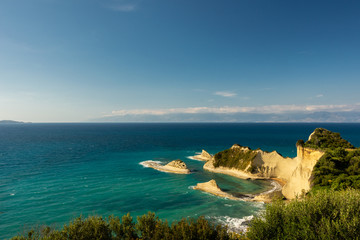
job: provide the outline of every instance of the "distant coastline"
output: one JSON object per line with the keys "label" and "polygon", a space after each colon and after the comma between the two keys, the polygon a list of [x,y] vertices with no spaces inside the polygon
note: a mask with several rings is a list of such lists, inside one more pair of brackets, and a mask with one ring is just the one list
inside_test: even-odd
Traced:
{"label": "distant coastline", "polygon": [[26,122],[11,120],[0,120],[0,124],[22,124],[29,123],[31,122]]}

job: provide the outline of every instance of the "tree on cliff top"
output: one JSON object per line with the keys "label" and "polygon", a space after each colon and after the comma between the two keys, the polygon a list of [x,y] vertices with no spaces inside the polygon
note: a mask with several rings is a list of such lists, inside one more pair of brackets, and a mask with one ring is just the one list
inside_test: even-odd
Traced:
{"label": "tree on cliff top", "polygon": [[309,141],[305,142],[304,146],[309,148],[326,150],[327,149],[334,149],[338,148],[353,149],[355,148],[351,143],[341,137],[339,133],[336,133],[323,128],[316,128],[315,130],[310,136]]}

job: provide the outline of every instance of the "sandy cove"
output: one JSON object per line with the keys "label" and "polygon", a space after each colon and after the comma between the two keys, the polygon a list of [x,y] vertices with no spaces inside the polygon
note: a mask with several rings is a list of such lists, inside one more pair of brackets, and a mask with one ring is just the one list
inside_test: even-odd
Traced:
{"label": "sandy cove", "polygon": [[199,190],[221,197],[233,200],[243,201],[258,202],[267,202],[265,203],[271,202],[271,200],[275,197],[281,197],[281,185],[275,181],[272,182],[273,188],[269,190],[259,194],[255,195],[250,195],[252,194],[246,195],[246,194],[241,197],[236,197],[230,194],[225,192],[217,185],[216,181],[212,179],[208,182],[203,183],[199,183],[192,189]]}
{"label": "sandy cove", "polygon": [[217,184],[215,180],[214,181],[213,179],[208,182],[203,183],[199,183],[194,187],[192,188],[194,189],[203,191],[217,196],[234,200],[242,200],[239,198],[237,198],[232,195],[225,192],[220,189]]}
{"label": "sandy cove", "polygon": [[270,202],[275,197],[281,198],[282,187],[285,183],[283,180],[276,178],[271,179],[262,177],[255,176],[244,171],[222,167],[215,168],[213,165],[214,157],[204,150],[203,149],[201,154],[190,157],[188,158],[196,160],[206,161],[203,168],[208,171],[219,173],[236,177],[242,179],[251,179],[268,180],[272,180],[273,188],[269,190],[254,196],[253,195],[249,195],[239,198],[232,195],[221,190],[214,179],[208,182],[202,183],[198,183],[194,188],[194,189],[203,191],[217,196],[222,197],[233,200],[249,201],[266,202]]}

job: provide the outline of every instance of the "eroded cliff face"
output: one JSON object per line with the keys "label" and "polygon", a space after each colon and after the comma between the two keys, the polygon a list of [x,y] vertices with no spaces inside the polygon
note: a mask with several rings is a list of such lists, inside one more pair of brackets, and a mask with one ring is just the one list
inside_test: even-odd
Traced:
{"label": "eroded cliff face", "polygon": [[[310,181],[312,170],[316,163],[325,152],[297,146],[297,157],[293,158],[284,157],[275,151],[271,152],[265,152],[261,150],[257,150],[257,155],[244,171],[238,170],[233,168],[219,167],[213,167],[214,160],[209,161],[204,165],[204,169],[215,172],[222,173],[242,178],[263,178],[267,179],[272,178],[276,178],[285,183],[282,190],[282,194],[288,199],[293,199],[297,196],[301,195],[303,191],[307,192],[310,188]],[[242,147],[242,151],[250,151],[250,149]],[[238,147],[238,146],[235,145],[231,148]]]}
{"label": "eroded cliff face", "polygon": [[252,168],[257,172],[257,176],[265,178],[277,178],[281,179],[285,181],[290,178],[291,174],[295,169],[297,165],[296,159],[281,156],[280,154],[275,151],[271,152],[265,152],[261,150],[257,150],[258,154],[257,155],[252,163]]}
{"label": "eroded cliff face", "polygon": [[297,161],[297,165],[291,175],[289,179],[287,179],[282,191],[283,195],[288,199],[293,199],[297,196],[300,196],[303,192],[307,192],[310,190],[311,178],[312,171],[315,165],[319,159],[323,156],[324,152],[322,151],[305,148],[301,146],[297,146],[297,157],[293,159]]}

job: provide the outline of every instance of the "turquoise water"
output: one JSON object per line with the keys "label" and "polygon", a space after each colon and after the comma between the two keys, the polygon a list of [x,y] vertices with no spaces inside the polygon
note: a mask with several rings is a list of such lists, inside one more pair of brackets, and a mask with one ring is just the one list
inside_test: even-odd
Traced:
{"label": "turquoise water", "polygon": [[[263,204],[228,200],[197,191],[190,188],[198,183],[215,179],[220,187],[233,193],[257,193],[270,188],[269,183],[261,181],[241,180],[229,176],[202,171],[203,162],[188,159],[203,149],[213,154],[230,147],[235,143],[269,151],[276,150],[285,156],[295,157],[296,153],[295,144],[298,139],[306,139],[316,127],[323,127],[341,133],[343,137],[349,140],[356,146],[360,146],[360,124],[18,124],[5,124],[0,126],[0,239],[11,237],[34,225],[45,224],[60,226],[81,214],[85,216],[92,214],[107,216],[112,214],[120,216],[129,212],[134,216],[141,215],[153,210],[161,218],[166,219],[170,222],[186,217],[196,217],[202,215],[214,222],[228,224],[236,230],[245,217],[253,215],[263,208]],[[194,173],[187,175],[181,175],[159,172],[153,169],[143,167],[140,163],[147,160],[154,160],[166,163],[175,159],[182,159]]]}

